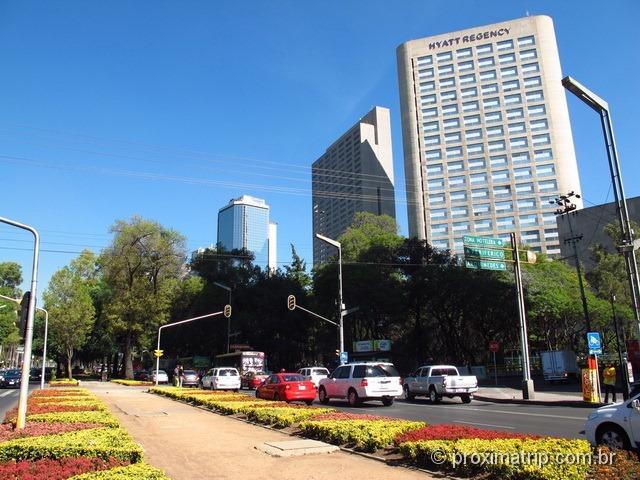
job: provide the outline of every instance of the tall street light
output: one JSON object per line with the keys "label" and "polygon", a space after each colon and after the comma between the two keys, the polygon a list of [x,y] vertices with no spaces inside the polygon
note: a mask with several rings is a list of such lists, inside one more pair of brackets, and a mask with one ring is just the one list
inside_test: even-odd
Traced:
{"label": "tall street light", "polygon": [[338,298],[339,332],[340,353],[344,352],[344,318],[345,310],[343,302],[342,266],[341,243],[317,233],[315,237],[337,248],[338,250],[338,269],[339,267],[338,275],[339,285]]}
{"label": "tall street light", "polygon": [[[228,305],[232,305],[232,288],[218,282],[213,282],[214,285],[218,287],[227,291],[229,296],[228,299]],[[227,336],[226,349],[226,353],[230,353],[230,335],[231,337],[230,328],[231,328],[230,323],[230,315],[227,319]]]}
{"label": "tall street light", "polygon": [[636,322],[640,331],[640,282],[634,250],[638,248],[634,243],[633,237],[634,233],[631,227],[624,190],[620,165],[616,146],[608,103],[571,77],[568,76],[562,79],[563,86],[591,108],[598,113],[600,117],[607,154],[621,236],[621,244],[618,249],[624,258],[629,281],[632,305]]}

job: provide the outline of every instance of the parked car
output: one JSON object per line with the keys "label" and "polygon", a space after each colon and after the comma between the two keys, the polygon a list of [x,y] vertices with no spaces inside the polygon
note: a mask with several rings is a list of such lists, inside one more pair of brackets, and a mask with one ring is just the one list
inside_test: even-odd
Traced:
{"label": "parked car", "polygon": [[[158,384],[169,384],[169,378],[167,374],[164,370],[158,370]],[[154,369],[146,373],[146,375],[140,377],[142,380],[151,381],[155,383],[156,381],[156,370]]]}
{"label": "parked car", "polygon": [[589,415],[585,425],[585,435],[588,441],[593,445],[602,444],[613,449],[628,449],[640,447],[640,394],[637,394],[628,400],[599,408]]}
{"label": "parked car", "polygon": [[21,383],[21,371],[17,369],[9,369],[5,371],[0,375],[0,388],[19,388]]}
{"label": "parked car", "polygon": [[461,376],[455,366],[449,365],[422,366],[404,379],[404,395],[407,400],[411,400],[418,396],[428,396],[432,403],[437,403],[444,397],[452,398],[459,396],[463,403],[470,403],[473,398],[473,393],[478,391],[476,376]]}
{"label": "parked car", "polygon": [[272,375],[256,389],[256,397],[259,398],[278,401],[281,400],[288,403],[292,401],[304,401],[308,406],[312,404],[316,396],[316,392],[315,385],[298,373],[279,373]]}
{"label": "parked car", "polygon": [[144,381],[149,379],[150,373],[143,370],[133,371],[133,376],[134,380],[139,380]]}
{"label": "parked car", "polygon": [[255,372],[249,371],[242,376],[241,381],[241,388],[255,389],[263,383],[269,376],[266,372]]}
{"label": "parked car", "polygon": [[298,369],[298,373],[305,377],[305,378],[313,383],[316,389],[318,388],[320,380],[329,376],[329,370],[323,367],[307,367],[299,370]]}
{"label": "parked car", "polygon": [[338,366],[327,378],[320,380],[318,390],[320,403],[327,404],[331,398],[346,398],[351,406],[355,406],[364,401],[371,400],[381,400],[384,406],[389,406],[393,404],[394,398],[402,394],[402,379],[392,363],[381,362],[363,362]]}
{"label": "parked car", "polygon": [[193,370],[184,370],[183,375],[182,386],[189,386],[198,387],[200,383],[200,378],[197,372]]}
{"label": "parked car", "polygon": [[230,390],[239,391],[241,384],[240,376],[238,371],[236,368],[224,367],[216,368],[210,369],[204,377],[203,377],[201,382],[204,389],[209,388],[212,390]]}

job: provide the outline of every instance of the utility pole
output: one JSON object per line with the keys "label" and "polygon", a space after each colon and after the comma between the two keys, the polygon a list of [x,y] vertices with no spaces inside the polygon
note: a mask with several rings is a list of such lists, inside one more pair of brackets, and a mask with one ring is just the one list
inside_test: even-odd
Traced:
{"label": "utility pole", "polygon": [[581,264],[577,248],[577,243],[584,238],[582,234],[578,235],[574,235],[573,229],[571,221],[570,212],[576,210],[576,205],[571,202],[571,197],[580,198],[580,195],[572,191],[566,195],[562,195],[549,202],[558,204],[559,208],[555,212],[556,216],[565,214],[569,225],[570,236],[564,239],[564,244],[571,244],[573,248],[574,256],[576,267],[585,323],[587,333],[591,331],[591,325],[581,269]]}

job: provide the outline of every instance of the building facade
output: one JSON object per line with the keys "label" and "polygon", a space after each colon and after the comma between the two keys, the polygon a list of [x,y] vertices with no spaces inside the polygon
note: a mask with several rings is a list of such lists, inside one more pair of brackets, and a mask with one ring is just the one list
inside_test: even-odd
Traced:
{"label": "building facade", "polygon": [[270,209],[265,200],[246,195],[244,195],[236,199],[232,199],[229,204],[219,210],[218,217],[217,243],[227,250],[240,249],[245,249],[252,252],[255,256],[255,263],[272,271],[277,268],[276,243],[277,224],[270,222]]}
{"label": "building facade", "polygon": [[395,198],[390,119],[390,113],[387,108],[375,107],[328,148],[324,154],[312,164],[313,242],[314,265],[325,262],[336,255],[335,248],[315,238],[316,233],[335,239],[347,231],[357,212],[369,212],[378,215],[389,215],[395,219]]}
{"label": "building facade", "polygon": [[462,253],[462,236],[469,234],[507,238],[510,232],[516,232],[523,243],[530,245],[533,250],[550,254],[560,254],[553,204],[548,203],[559,194],[574,190],[581,191],[565,93],[561,84],[562,74],[552,19],[545,16],[533,16],[405,42],[397,48],[409,232],[410,236],[428,240],[433,246]]}

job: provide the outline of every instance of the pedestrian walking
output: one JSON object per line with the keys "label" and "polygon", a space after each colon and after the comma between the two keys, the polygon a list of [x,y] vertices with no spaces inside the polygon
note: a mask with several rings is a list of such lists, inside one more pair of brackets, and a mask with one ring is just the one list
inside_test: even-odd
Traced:
{"label": "pedestrian walking", "polygon": [[173,371],[174,375],[173,376],[173,380],[174,386],[178,387],[180,384],[179,378],[180,376],[180,366],[181,365],[177,364]]}
{"label": "pedestrian walking", "polygon": [[616,383],[616,371],[615,367],[613,363],[609,363],[609,365],[603,370],[605,393],[605,403],[608,403],[609,393],[610,391],[612,394],[612,402],[616,404],[616,391],[615,387]]}
{"label": "pedestrian walking", "polygon": [[182,365],[179,365],[179,387],[182,387],[184,379],[184,369]]}

